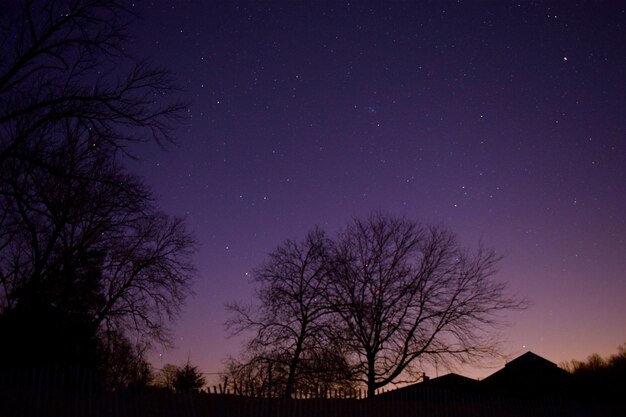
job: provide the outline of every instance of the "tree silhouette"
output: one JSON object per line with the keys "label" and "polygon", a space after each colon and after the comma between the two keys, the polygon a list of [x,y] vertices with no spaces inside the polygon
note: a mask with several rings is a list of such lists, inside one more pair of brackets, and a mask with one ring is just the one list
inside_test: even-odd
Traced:
{"label": "tree silhouette", "polygon": [[462,248],[452,233],[441,227],[423,226],[409,220],[376,214],[364,220],[355,219],[334,241],[327,238],[321,229],[315,229],[301,242],[287,241],[270,254],[269,260],[256,271],[253,279],[258,286],[258,306],[231,305],[236,317],[226,324],[238,331],[253,330],[253,335],[246,345],[246,356],[230,364],[229,374],[241,380],[248,381],[265,390],[283,388],[288,398],[296,387],[352,383],[366,385],[370,397],[380,388],[401,378],[408,382],[418,379],[422,372],[420,366],[429,361],[451,366],[456,363],[477,362],[498,352],[497,328],[504,312],[525,307],[525,302],[507,294],[505,285],[492,279],[499,258],[493,251],[480,247],[474,254]]}
{"label": "tree silhouette", "polygon": [[123,335],[116,332],[111,332],[105,339],[106,345],[101,348],[101,355],[105,356],[102,361],[105,365],[102,370],[104,374],[104,378],[108,385],[113,387],[142,388],[152,384],[154,377],[152,368],[145,358],[145,351],[148,347],[144,344],[134,344]]}
{"label": "tree silhouette", "polygon": [[170,363],[164,365],[158,374],[155,381],[157,386],[173,391],[180,392],[198,391],[204,387],[206,381],[197,366],[192,365],[188,359],[185,364],[181,366],[177,366]]}
{"label": "tree silhouette", "polygon": [[427,227],[408,220],[376,214],[364,220],[355,219],[341,234],[335,248],[333,272],[329,281],[329,303],[334,309],[342,330],[338,335],[348,347],[354,378],[367,386],[368,396],[373,397],[375,390],[386,385],[402,375],[415,380],[419,374],[414,367],[421,361],[436,360],[440,363],[476,361],[488,354],[495,353],[496,346],[493,332],[502,311],[523,307],[523,303],[505,294],[505,285],[492,280],[498,258],[493,251],[480,247],[475,254],[461,248],[453,234],[442,227]]}
{"label": "tree silhouette", "polygon": [[578,394],[582,398],[589,397],[599,399],[618,400],[623,403],[623,393],[626,388],[626,342],[618,347],[618,353],[611,355],[606,359],[597,354],[593,354],[583,361],[574,360],[560,364],[564,369],[573,374]]}
{"label": "tree silhouette", "polygon": [[162,388],[174,391],[174,386],[176,374],[178,370],[178,366],[168,363],[163,366],[158,372],[155,377],[154,381],[156,386]]}
{"label": "tree silhouette", "polygon": [[142,347],[151,342],[168,343],[168,323],[176,316],[188,291],[194,271],[190,259],[195,246],[181,219],[169,217],[155,208],[150,190],[136,177],[127,173],[118,161],[126,143],[149,138],[160,142],[172,140],[172,124],[180,119],[184,105],[169,98],[175,89],[169,73],[125,55],[129,9],[124,2],[106,0],[66,1],[49,0],[3,3],[0,67],[0,331],[3,336],[0,357],[10,363],[67,363],[91,366],[116,355],[97,352],[137,339]]}
{"label": "tree silhouette", "polygon": [[[168,340],[167,322],[176,317],[188,290],[194,270],[190,260],[194,244],[181,219],[170,218],[153,207],[149,190],[138,179],[126,173],[109,155],[108,151],[92,147],[83,148],[84,144],[68,134],[65,142],[56,153],[38,156],[47,161],[46,168],[16,160],[19,169],[5,171],[0,206],[4,214],[3,243],[0,260],[0,303],[2,315],[17,321],[27,318],[31,326],[36,325],[37,317],[57,311],[58,322],[79,323],[86,334],[105,338],[113,330],[120,333],[132,332],[146,340],[164,342]],[[16,345],[16,353],[29,351]],[[54,170],[58,175],[50,175],[49,169]]]}
{"label": "tree silhouette", "polygon": [[[172,102],[168,96],[175,88],[170,74],[143,62],[134,62],[125,55],[125,46],[129,39],[126,29],[131,11],[125,2],[110,0],[62,1],[61,0],[11,2],[5,5],[0,22],[6,30],[2,30],[0,64],[0,163],[15,157],[46,165],[29,154],[31,147],[55,141],[59,135],[58,128],[67,121],[85,130],[83,139],[98,146],[107,143],[119,148],[125,141],[139,139],[147,135],[159,141],[171,140],[171,122],[178,120],[185,106],[179,102]],[[121,74],[120,68],[130,68]]]}
{"label": "tree silhouette", "polygon": [[332,345],[330,311],[324,300],[324,293],[327,282],[330,242],[320,228],[314,228],[302,242],[287,240],[268,255],[270,259],[253,273],[253,280],[258,286],[256,297],[260,303],[256,306],[232,304],[227,307],[235,315],[226,324],[235,334],[252,330],[253,335],[246,345],[247,358],[239,363],[233,362],[230,369],[234,371],[234,378],[240,380],[246,375],[264,375],[267,379],[271,368],[273,391],[279,387],[286,398],[290,398],[295,389],[302,389],[304,381],[312,378],[329,385],[347,376],[340,369],[342,364],[341,349]]}
{"label": "tree silhouette", "polygon": [[199,391],[205,384],[205,380],[197,366],[192,366],[188,360],[184,365],[178,368],[175,374],[174,381],[174,387],[177,393],[178,392]]}
{"label": "tree silhouette", "polygon": [[191,365],[189,359],[184,365],[178,366],[171,364],[164,365],[157,376],[156,381],[156,385],[169,390],[173,390],[177,392],[199,391],[206,383],[205,379],[197,366]]}

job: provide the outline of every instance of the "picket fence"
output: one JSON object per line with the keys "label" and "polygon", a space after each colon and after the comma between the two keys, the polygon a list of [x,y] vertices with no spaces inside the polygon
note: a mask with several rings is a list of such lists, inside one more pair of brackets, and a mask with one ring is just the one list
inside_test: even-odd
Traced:
{"label": "picket fence", "polygon": [[607,404],[587,403],[571,399],[553,398],[534,399],[506,398],[474,393],[451,392],[424,388],[418,395],[381,395],[371,399],[349,398],[338,391],[325,398],[302,394],[291,400],[277,397],[272,398],[231,393],[215,388],[206,392],[173,393],[165,390],[147,388],[139,389],[105,389],[93,374],[79,370],[66,371],[38,370],[29,372],[5,371],[0,373],[0,417],[243,417],[477,417],[550,417],[554,416],[565,417],[625,416],[626,408],[618,404]]}

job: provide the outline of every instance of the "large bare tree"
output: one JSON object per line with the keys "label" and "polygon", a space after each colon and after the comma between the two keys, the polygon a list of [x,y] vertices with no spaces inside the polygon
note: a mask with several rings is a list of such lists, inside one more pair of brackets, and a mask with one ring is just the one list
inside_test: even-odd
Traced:
{"label": "large bare tree", "polygon": [[[95,361],[93,355],[105,346],[109,335],[141,341],[140,346],[154,341],[168,342],[168,322],[176,316],[189,289],[193,271],[191,260],[194,244],[181,219],[169,217],[155,207],[150,191],[139,179],[125,171],[119,161],[127,143],[148,138],[160,142],[173,140],[173,123],[180,120],[185,106],[171,97],[175,89],[170,73],[127,56],[129,36],[126,29],[133,10],[127,2],[112,0],[29,0],[21,2],[6,2],[0,5],[0,132],[0,328],[4,333],[2,349],[17,356],[38,358]],[[43,340],[49,349],[38,352]]]}
{"label": "large bare tree", "polygon": [[494,280],[495,268],[499,258],[493,251],[480,247],[473,253],[462,248],[452,233],[441,227],[427,227],[408,220],[376,214],[364,220],[354,220],[338,238],[333,259],[333,272],[329,281],[328,299],[343,330],[338,334],[348,348],[354,378],[367,386],[368,396],[373,396],[375,391],[402,376],[408,380],[415,379],[415,368],[421,361],[458,362],[464,363],[478,360],[497,351],[493,330],[500,322],[502,312],[522,307],[524,303],[507,294],[505,285]]}
{"label": "large bare tree", "polygon": [[257,305],[232,304],[228,306],[234,317],[226,323],[235,334],[251,330],[252,336],[246,344],[246,357],[240,363],[231,365],[235,375],[262,375],[269,380],[271,375],[273,389],[279,386],[287,398],[291,398],[295,389],[303,387],[305,381],[314,375],[322,383],[328,383],[341,374],[340,370],[342,362],[341,349],[331,349],[334,339],[330,337],[331,326],[328,305],[324,302],[329,262],[328,250],[330,242],[321,229],[315,228],[300,242],[288,240],[271,252],[268,261],[253,273],[253,280],[257,287]]}
{"label": "large bare tree", "polygon": [[[155,208],[148,188],[137,178],[125,172],[107,151],[73,139],[78,132],[68,128],[62,145],[60,141],[36,158],[46,162],[45,167],[22,160],[13,160],[12,169],[3,170],[0,188],[0,209],[4,216],[4,226],[1,233],[0,266],[0,323],[19,332],[18,326],[31,328],[30,337],[43,338],[47,331],[64,333],[50,336],[49,347],[61,342],[56,357],[64,356],[70,361],[77,358],[62,339],[81,332],[93,342],[112,334],[130,336],[145,343],[154,341],[165,343],[169,340],[168,322],[176,316],[189,290],[194,270],[191,260],[194,244],[181,219],[171,218]],[[27,355],[28,349],[38,349],[33,340],[15,338],[12,353]],[[76,340],[79,349],[85,343]],[[54,323],[45,321],[56,316]],[[47,357],[40,353],[37,358]]]}

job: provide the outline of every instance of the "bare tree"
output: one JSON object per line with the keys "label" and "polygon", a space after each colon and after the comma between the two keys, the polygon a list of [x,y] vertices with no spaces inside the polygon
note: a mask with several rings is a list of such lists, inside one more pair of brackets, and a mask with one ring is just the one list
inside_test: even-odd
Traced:
{"label": "bare tree", "polygon": [[123,387],[132,388],[145,387],[153,382],[153,373],[152,368],[145,358],[145,352],[149,346],[142,344],[133,343],[125,336],[116,332],[112,332],[107,335],[100,352],[104,357],[103,362],[105,365],[101,369],[107,384],[112,387]]}
{"label": "bare tree", "polygon": [[442,227],[426,227],[405,219],[374,215],[365,220],[356,220],[347,227],[338,240],[335,249],[333,274],[329,282],[328,300],[344,330],[339,334],[351,353],[350,360],[354,378],[367,386],[369,398],[374,395],[375,391],[402,376],[410,380],[419,361],[435,361],[447,363],[476,361],[496,352],[494,329],[500,322],[502,312],[522,307],[524,303],[506,294],[506,285],[492,280],[499,257],[492,251],[481,247],[473,254],[461,248],[453,234]]}
{"label": "bare tree", "polygon": [[179,367],[173,364],[168,363],[163,366],[155,375],[154,383],[157,387],[166,389],[171,391],[175,391],[175,380]]}
{"label": "bare tree", "polygon": [[[291,391],[292,397],[298,393],[306,393],[310,395],[326,396],[335,391],[353,394],[357,391],[357,386],[352,380],[346,352],[339,345],[333,345],[338,349],[332,350],[329,344],[320,349],[310,350],[305,350],[301,353],[300,368],[297,372],[297,377]],[[244,358],[230,358],[222,375],[229,389],[236,393],[242,392],[271,397],[281,396],[285,397],[287,383],[289,376],[289,361],[271,354],[259,355],[250,355],[248,351]]]}
{"label": "bare tree", "polygon": [[[331,355],[329,311],[324,295],[327,279],[329,261],[327,248],[330,243],[322,230],[317,228],[308,234],[302,242],[286,241],[271,253],[268,261],[254,272],[253,279],[258,288],[256,296],[260,304],[253,306],[233,304],[228,306],[234,317],[226,323],[235,334],[251,330],[253,334],[246,347],[247,358],[239,365],[245,374],[263,375],[265,369],[272,373],[272,384],[284,387],[284,396],[290,398],[304,375],[320,372],[320,361],[313,360],[320,355]],[[332,360],[325,363],[332,364]]]}
{"label": "bare tree", "polygon": [[[150,190],[137,178],[127,173],[118,161],[126,143],[147,138],[160,142],[173,140],[172,124],[180,120],[185,106],[170,97],[175,88],[171,75],[145,62],[138,62],[125,54],[129,38],[126,30],[132,11],[128,3],[116,0],[32,0],[2,4],[0,16],[0,157],[0,329],[10,342],[1,345],[7,360],[17,355],[27,360],[83,361],[86,365],[102,359],[94,356],[110,335],[138,342],[141,347],[152,342],[168,343],[168,324],[177,314],[188,292],[194,271],[190,259],[195,246],[181,219],[168,217],[155,208]],[[37,349],[45,340],[48,350]],[[26,338],[18,332],[29,327]]]}
{"label": "bare tree", "polygon": [[134,62],[125,55],[126,44],[129,40],[126,28],[131,11],[126,2],[114,0],[29,0],[22,2],[10,2],[0,15],[0,24],[4,28],[0,42],[0,163],[12,158],[32,159],[24,145],[58,140],[57,126],[65,121],[71,121],[89,132],[84,139],[98,146],[106,142],[118,148],[126,141],[139,139],[147,134],[158,141],[171,140],[171,122],[180,119],[184,105],[170,99],[170,93],[175,90],[171,75],[144,62]]}
{"label": "bare tree", "polygon": [[[115,161],[107,149],[90,146],[75,136],[85,132],[69,122],[63,139],[35,155],[38,159],[46,162],[45,166],[16,159],[11,164],[5,163],[0,188],[0,210],[5,214],[0,251],[0,323],[5,323],[4,329],[20,329],[11,322],[36,327],[43,326],[42,317],[58,316],[55,323],[73,334],[80,328],[86,339],[75,343],[85,346],[88,340],[105,340],[108,334],[121,334],[148,343],[155,341],[166,344],[169,339],[168,324],[177,314],[189,290],[194,270],[191,259],[195,244],[181,219],[171,218],[160,212],[153,205],[150,192],[138,179],[126,173]],[[70,362],[77,359],[62,337],[50,336],[55,327],[47,326],[39,332],[31,332],[32,337],[52,339],[49,344],[61,343],[57,352],[53,349],[37,354],[38,358],[58,359],[61,351]],[[26,362],[40,343],[23,339],[12,339],[12,356],[21,355]]]}

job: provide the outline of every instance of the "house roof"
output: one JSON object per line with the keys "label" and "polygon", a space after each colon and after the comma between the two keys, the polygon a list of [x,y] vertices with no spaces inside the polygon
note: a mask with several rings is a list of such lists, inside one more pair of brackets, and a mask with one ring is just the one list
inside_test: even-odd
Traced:
{"label": "house roof", "polygon": [[443,391],[455,391],[470,392],[477,389],[479,381],[453,373],[449,373],[440,377],[434,378],[393,390],[378,394],[381,396],[388,398],[399,396],[407,398],[415,397],[420,395],[425,391],[431,392],[432,390]]}
{"label": "house roof", "polygon": [[424,382],[427,385],[448,388],[462,388],[478,384],[478,381],[455,373],[450,373],[439,377],[430,379]]}
{"label": "house roof", "polygon": [[503,368],[484,379],[482,383],[486,388],[492,391],[503,392],[514,394],[529,394],[548,393],[558,391],[562,389],[568,384],[571,376],[568,372],[560,368],[554,363],[534,353],[529,351],[506,364]]}
{"label": "house roof", "polygon": [[560,368],[554,363],[532,352],[529,351],[509,362],[501,369],[481,381],[476,380],[453,373],[379,394],[383,398],[419,398],[425,395],[430,395],[434,392],[462,392],[466,393],[479,391],[486,394],[491,393],[500,395],[531,396],[552,395],[567,389],[571,376],[568,372]]}
{"label": "house roof", "polygon": [[554,363],[530,351],[528,351],[505,365],[505,368],[513,366],[531,366],[554,367],[558,366]]}
{"label": "house roof", "polygon": [[495,379],[518,377],[522,374],[525,374],[538,372],[556,374],[560,375],[567,372],[561,369],[554,363],[530,351],[529,351],[505,364],[505,367],[485,378],[485,382]]}

